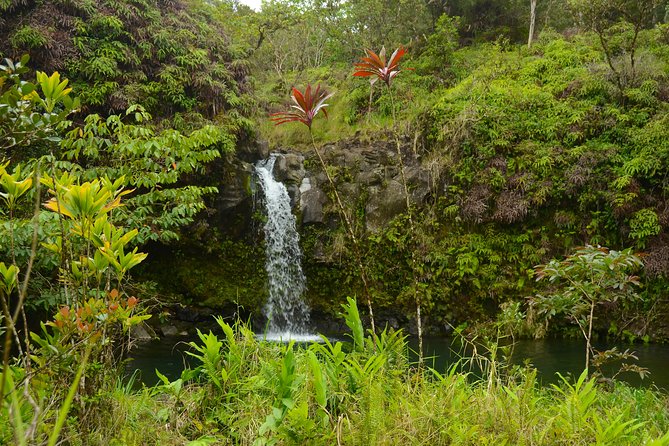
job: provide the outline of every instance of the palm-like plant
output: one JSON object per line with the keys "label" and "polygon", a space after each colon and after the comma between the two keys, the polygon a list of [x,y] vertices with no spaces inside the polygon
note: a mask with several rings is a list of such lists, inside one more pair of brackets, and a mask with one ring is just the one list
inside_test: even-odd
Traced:
{"label": "palm-like plant", "polygon": [[303,93],[295,87],[292,90],[291,98],[294,103],[289,111],[280,112],[271,114],[271,120],[277,125],[292,122],[302,122],[311,130],[313,120],[321,110],[327,119],[327,112],[325,108],[329,105],[324,102],[334,95],[332,93],[328,93],[318,85],[314,91],[309,83]]}
{"label": "palm-like plant", "polygon": [[321,110],[327,119],[326,109],[328,105],[325,101],[334,95],[332,93],[328,93],[318,85],[314,91],[309,83],[303,94],[299,89],[293,88],[291,98],[294,103],[289,111],[280,112],[271,114],[271,120],[277,125],[293,122],[301,122],[308,127],[312,142],[312,146],[319,160],[323,170],[333,191],[340,213],[350,237],[366,296],[370,317],[372,333],[375,333],[375,326],[367,275],[362,259],[362,254],[351,219],[347,213],[336,188],[335,183],[315,142],[311,127],[314,119]]}
{"label": "palm-like plant", "polygon": [[353,75],[357,77],[374,77],[371,81],[373,83],[378,79],[382,81],[388,86],[393,78],[401,71],[399,65],[400,60],[407,52],[404,47],[400,47],[395,50],[386,64],[386,52],[384,46],[378,55],[369,49],[364,49],[368,57],[362,57],[360,62],[355,64],[355,71]]}
{"label": "palm-like plant", "polygon": [[[369,49],[365,49],[367,56],[361,58],[360,62],[356,63],[353,76],[360,77],[370,77],[370,89],[378,79],[385,83],[391,100],[391,106],[393,121],[393,126],[401,177],[403,186],[410,232],[408,239],[412,240],[416,230],[413,218],[413,214],[403,161],[400,140],[397,130],[397,122],[394,96],[391,86],[391,82],[400,71],[400,60],[407,52],[405,48],[401,46],[392,53],[390,59],[386,63],[386,56],[385,47],[382,48],[378,55]],[[411,262],[414,285],[413,289],[416,306],[416,318],[419,343],[419,366],[423,366],[422,306],[422,299],[419,291],[420,279],[418,269],[417,253],[412,248],[411,253]],[[370,90],[370,110],[372,96]]]}

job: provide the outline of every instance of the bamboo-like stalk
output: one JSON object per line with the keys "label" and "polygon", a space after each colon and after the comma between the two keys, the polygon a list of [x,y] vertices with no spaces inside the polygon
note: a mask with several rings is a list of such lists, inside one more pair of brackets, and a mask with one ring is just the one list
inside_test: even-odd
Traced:
{"label": "bamboo-like stalk", "polygon": [[394,96],[391,87],[387,83],[387,89],[390,95],[393,124],[393,134],[395,140],[401,179],[404,191],[405,201],[410,232],[408,236],[408,245],[411,252],[411,267],[413,283],[413,295],[416,306],[416,319],[418,339],[419,344],[418,349],[418,364],[421,369],[424,364],[423,333],[422,322],[422,299],[418,289],[420,281],[417,271],[416,245],[414,246],[414,238],[416,233],[411,203],[402,155],[400,139],[397,128],[397,121]]}
{"label": "bamboo-like stalk", "polygon": [[360,272],[361,279],[370,316],[370,323],[373,336],[376,337],[376,333],[374,316],[368,277],[362,259],[359,241],[355,233],[355,230],[342,202],[333,179],[327,169],[327,166],[316,144],[311,128],[309,128],[312,143],[312,147],[318,158],[322,168],[334,193],[339,212],[344,222],[352,242],[355,259]]}

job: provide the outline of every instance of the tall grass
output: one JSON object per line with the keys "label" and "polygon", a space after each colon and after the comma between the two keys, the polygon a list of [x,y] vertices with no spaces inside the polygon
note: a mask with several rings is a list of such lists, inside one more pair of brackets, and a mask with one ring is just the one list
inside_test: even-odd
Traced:
{"label": "tall grass", "polygon": [[[654,390],[633,388],[621,383],[605,388],[583,374],[574,381],[565,378],[551,387],[539,386],[533,369],[510,372],[494,372],[494,380],[487,376],[475,378],[453,367],[444,373],[431,369],[419,369],[409,362],[405,337],[399,332],[382,332],[377,338],[352,336],[353,343],[334,342],[324,339],[322,343],[310,345],[276,344],[258,340],[244,324],[229,325],[218,319],[225,333],[222,339],[211,333],[201,335],[202,342],[193,353],[203,361],[193,370],[186,370],[179,380],[132,393],[123,388],[110,395],[112,411],[98,418],[99,424],[82,444],[141,445],[145,444],[336,445],[631,445],[669,445],[669,419],[667,396]],[[115,430],[105,428],[113,421]],[[346,311],[349,319],[356,311]]]}

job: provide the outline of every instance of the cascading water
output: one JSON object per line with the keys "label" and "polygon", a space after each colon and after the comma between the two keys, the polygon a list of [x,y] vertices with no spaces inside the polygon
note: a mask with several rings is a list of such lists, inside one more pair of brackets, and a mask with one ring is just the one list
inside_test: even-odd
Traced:
{"label": "cascading water", "polygon": [[302,297],[305,287],[306,280],[301,267],[301,252],[299,246],[299,236],[296,230],[295,218],[291,211],[290,200],[286,187],[282,183],[275,180],[272,173],[277,155],[271,155],[268,159],[258,162],[254,167],[264,194],[267,213],[267,220],[264,227],[266,246],[266,269],[268,277],[269,298],[264,308],[265,315],[268,319],[268,328],[266,338],[284,340],[310,338],[306,333],[309,320],[309,309]]}

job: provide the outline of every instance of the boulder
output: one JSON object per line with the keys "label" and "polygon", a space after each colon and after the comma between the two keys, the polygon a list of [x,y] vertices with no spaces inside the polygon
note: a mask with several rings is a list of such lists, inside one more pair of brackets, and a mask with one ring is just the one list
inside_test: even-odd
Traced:
{"label": "boulder", "polygon": [[279,153],[277,156],[274,166],[273,175],[276,180],[288,185],[300,185],[306,173],[304,166],[304,156],[297,153]]}
{"label": "boulder", "polygon": [[177,327],[173,325],[167,324],[159,327],[160,333],[161,331],[162,336],[175,336],[179,334],[179,331]]}
{"label": "boulder", "polygon": [[130,329],[130,338],[134,340],[141,341],[149,341],[157,338],[158,337],[155,332],[151,327],[144,323],[139,323],[141,324],[133,325]]}
{"label": "boulder", "polygon": [[389,180],[386,187],[376,186],[369,187],[367,203],[365,207],[366,227],[370,232],[375,232],[381,229],[391,220],[406,209],[406,203],[403,186],[398,180]]}
{"label": "boulder", "polygon": [[304,224],[315,223],[323,223],[323,205],[326,201],[327,198],[323,192],[317,187],[313,187],[311,184],[310,178],[304,178],[299,189],[300,193],[300,199],[299,199],[303,225]]}

